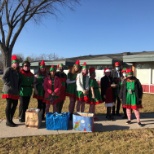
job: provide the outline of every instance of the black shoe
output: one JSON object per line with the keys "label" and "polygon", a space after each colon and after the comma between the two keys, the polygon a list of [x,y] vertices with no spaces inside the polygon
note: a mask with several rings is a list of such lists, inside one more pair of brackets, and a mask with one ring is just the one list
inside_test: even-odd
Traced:
{"label": "black shoe", "polygon": [[15,124],[12,120],[11,122],[15,127],[19,125]]}
{"label": "black shoe", "polygon": [[19,122],[25,122],[25,120],[23,119],[19,119]]}
{"label": "black shoe", "polygon": [[125,123],[127,124],[131,124],[131,121],[129,120]]}
{"label": "black shoe", "polygon": [[143,127],[143,124],[140,122],[138,122],[138,125],[141,127]]}
{"label": "black shoe", "polygon": [[14,125],[14,124],[10,122],[6,122],[6,126],[12,127],[16,127],[16,125]]}

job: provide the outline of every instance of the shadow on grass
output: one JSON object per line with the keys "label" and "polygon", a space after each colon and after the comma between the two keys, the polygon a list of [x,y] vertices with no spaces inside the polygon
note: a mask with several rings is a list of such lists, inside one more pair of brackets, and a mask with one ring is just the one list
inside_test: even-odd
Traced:
{"label": "shadow on grass", "polygon": [[94,124],[94,132],[104,132],[118,130],[125,130],[129,129],[129,126],[125,126],[111,125],[104,126],[101,124],[96,123],[98,124]]}

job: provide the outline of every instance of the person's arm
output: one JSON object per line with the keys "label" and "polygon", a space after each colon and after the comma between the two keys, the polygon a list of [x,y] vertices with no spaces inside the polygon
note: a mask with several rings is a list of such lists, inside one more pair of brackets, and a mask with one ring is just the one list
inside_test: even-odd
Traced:
{"label": "person's arm", "polygon": [[143,89],[141,84],[139,80],[140,79],[137,79],[137,83],[138,91],[139,98],[141,101],[143,94]]}
{"label": "person's arm", "polygon": [[2,77],[2,79],[5,85],[10,86],[11,86],[10,78],[10,74],[11,68],[7,68],[4,73]]}

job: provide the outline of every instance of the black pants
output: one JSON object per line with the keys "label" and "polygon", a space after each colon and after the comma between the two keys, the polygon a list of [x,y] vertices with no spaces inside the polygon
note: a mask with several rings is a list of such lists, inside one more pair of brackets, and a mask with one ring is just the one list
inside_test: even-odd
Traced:
{"label": "black pants", "polygon": [[57,112],[60,113],[62,112],[62,108],[63,108],[64,101],[60,101],[62,102],[58,102],[57,105]]}
{"label": "black pants", "polygon": [[30,96],[23,96],[21,97],[20,98],[19,112],[19,119],[20,119],[24,121],[25,119],[25,113],[28,108],[30,100]]}
{"label": "black pants", "polygon": [[5,111],[6,117],[7,122],[12,122],[13,117],[15,113],[18,102],[18,100],[15,100],[8,98],[6,100],[6,107]]}
{"label": "black pants", "polygon": [[42,100],[38,100],[38,107],[36,108],[40,109],[40,110],[42,113],[42,119],[46,118],[45,117],[45,111],[46,105]]}
{"label": "black pants", "polygon": [[112,114],[119,114],[120,110],[121,102],[119,97],[117,96],[116,95],[115,102],[115,106],[112,107]]}

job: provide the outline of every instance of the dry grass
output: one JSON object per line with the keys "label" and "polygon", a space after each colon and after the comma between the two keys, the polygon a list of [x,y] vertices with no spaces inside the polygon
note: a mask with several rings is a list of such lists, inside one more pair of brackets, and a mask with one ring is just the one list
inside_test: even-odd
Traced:
{"label": "dry grass", "polygon": [[[59,154],[63,153],[66,154],[104,154],[125,154],[129,153],[134,154],[138,154],[142,153],[143,154],[154,154],[154,129],[141,129],[137,130],[126,130],[106,132],[94,133],[87,133],[65,134],[54,135],[42,136],[34,136],[28,137],[10,138],[0,139],[0,154],[16,154],[20,153],[27,154],[37,154],[41,153]],[[143,99],[143,104],[144,108],[140,112],[154,112],[154,105],[153,101],[154,99],[154,95],[144,94]],[[4,113],[5,107],[5,100],[1,99],[0,108],[0,119],[6,118]],[[96,107],[96,113],[99,114],[105,113],[105,109],[104,104],[102,104]],[[30,107],[36,107],[37,104],[35,99],[31,99]],[[68,111],[68,99],[66,99],[64,106],[63,111]],[[15,115],[16,119],[18,116],[18,108]],[[88,106],[86,106],[86,111],[88,111]],[[1,89],[2,84],[1,82],[0,87]]]}

